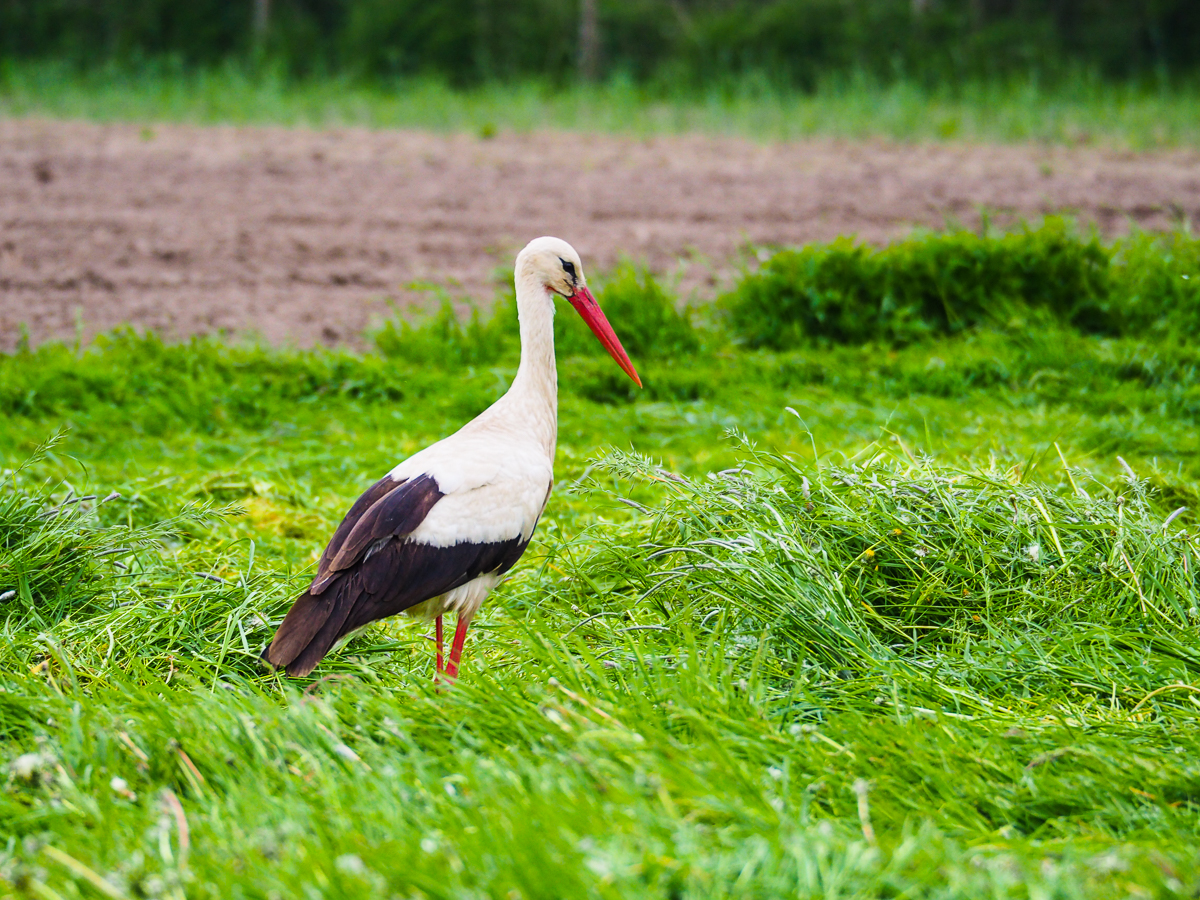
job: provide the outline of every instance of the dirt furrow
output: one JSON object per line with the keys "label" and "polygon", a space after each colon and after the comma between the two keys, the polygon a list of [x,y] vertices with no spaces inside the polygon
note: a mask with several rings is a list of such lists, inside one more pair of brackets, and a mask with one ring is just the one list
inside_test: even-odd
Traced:
{"label": "dirt furrow", "polygon": [[627,256],[679,275],[682,291],[705,297],[735,269],[745,244],[792,244],[850,234],[876,242],[952,220],[973,226],[985,210],[999,222],[1069,212],[1111,234],[1200,221],[1200,154],[1188,151],[1141,155],[1086,148],[894,144],[817,141],[778,145],[690,136],[646,139],[554,133],[477,137],[416,132],[120,125],[0,120],[0,348],[11,349],[24,322],[34,340],[73,336],[80,320],[87,334],[129,322],[177,336],[216,330],[254,331],[275,342],[356,342],[372,317],[386,314],[388,297],[407,302],[412,282],[433,281],[486,304],[496,279],[528,238],[549,232],[571,240],[594,270]]}

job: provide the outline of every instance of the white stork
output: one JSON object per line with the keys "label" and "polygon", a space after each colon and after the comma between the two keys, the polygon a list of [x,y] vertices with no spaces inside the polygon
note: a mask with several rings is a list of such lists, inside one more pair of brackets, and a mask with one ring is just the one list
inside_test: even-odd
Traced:
{"label": "white stork", "polygon": [[[263,657],[294,676],[307,675],[335,645],[375,621],[399,613],[436,621],[437,672],[453,680],[457,674],[468,625],[485,598],[525,551],[551,492],[557,431],[557,377],[553,337],[554,301],[557,295],[568,299],[620,367],[641,387],[638,374],[586,284],[580,258],[569,244],[552,236],[532,240],[516,257],[515,280],[521,343],[520,365],[509,391],[485,411],[452,435],[405,459],[354,502],[322,554],[314,580],[289,610]],[[447,666],[443,669],[443,614],[457,612],[456,630]]]}

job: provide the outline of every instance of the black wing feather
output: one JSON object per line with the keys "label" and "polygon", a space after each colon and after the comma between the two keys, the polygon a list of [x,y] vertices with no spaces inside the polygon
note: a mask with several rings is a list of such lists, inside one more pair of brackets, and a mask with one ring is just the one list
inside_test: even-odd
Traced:
{"label": "black wing feather", "polygon": [[385,491],[378,482],[354,505],[325,550],[312,586],[296,600],[264,655],[273,666],[286,666],[289,675],[307,675],[341,637],[373,621],[394,615],[488,573],[504,574],[520,559],[530,541],[519,536],[505,541],[485,543],[461,543],[446,547],[435,547],[406,539],[442,495],[433,479],[424,475]]}
{"label": "black wing feather", "polygon": [[322,554],[318,563],[318,569],[313,583],[315,584],[328,574],[332,561],[345,542],[346,538],[355,525],[372,505],[408,480],[394,481],[390,475],[386,475],[370,487],[357,499],[338,526]]}
{"label": "black wing feather", "polygon": [[485,573],[504,574],[518,561],[528,545],[528,539],[519,538],[493,543],[462,543],[446,547],[436,547],[411,541],[391,540],[350,571],[339,573],[320,597],[307,592],[297,599],[265,655],[274,666],[286,666],[289,675],[308,675],[341,637],[377,620],[391,616],[462,585]]}
{"label": "black wing feather", "polygon": [[357,593],[356,601],[341,630],[345,634],[370,623],[399,613],[426,600],[448,592],[486,573],[504,574],[516,563],[528,545],[528,540],[519,537],[506,541],[491,543],[462,543],[446,547],[434,547],[413,542],[390,542],[363,564],[353,578],[362,580],[351,590]]}
{"label": "black wing feather", "polygon": [[386,490],[387,477],[372,487],[356,502],[339,527],[323,554],[310,590],[315,595],[321,594],[338,573],[343,572],[359,562],[373,544],[390,537],[403,537],[416,529],[436,503],[444,496],[433,477],[424,474],[413,479],[393,484],[392,490]]}
{"label": "black wing feather", "polygon": [[[330,585],[340,580],[346,569],[365,556],[371,544],[387,537],[407,535],[420,525],[429,511],[443,495],[432,476],[423,475],[411,480],[395,481],[388,475],[374,484],[358,498],[340,524],[321,556],[316,575],[308,590],[295,601],[264,654],[265,658],[275,666],[290,665],[308,646],[322,644],[327,633],[338,634],[355,602],[354,584],[348,584],[331,598],[322,596]],[[331,647],[336,636],[327,644]]]}

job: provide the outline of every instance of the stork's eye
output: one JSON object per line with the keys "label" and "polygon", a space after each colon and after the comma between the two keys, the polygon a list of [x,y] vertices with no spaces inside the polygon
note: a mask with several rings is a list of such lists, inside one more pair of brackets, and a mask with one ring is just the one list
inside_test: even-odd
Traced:
{"label": "stork's eye", "polygon": [[575,267],[573,263],[560,258],[564,271],[571,276],[573,280],[577,278]]}

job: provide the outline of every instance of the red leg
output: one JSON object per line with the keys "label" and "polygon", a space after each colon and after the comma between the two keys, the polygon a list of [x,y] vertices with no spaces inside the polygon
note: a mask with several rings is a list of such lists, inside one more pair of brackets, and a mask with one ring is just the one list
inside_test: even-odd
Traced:
{"label": "red leg", "polygon": [[451,682],[457,677],[460,660],[470,620],[470,616],[465,618],[461,615],[457,618],[456,629],[448,663],[445,672]]}
{"label": "red leg", "polygon": [[437,649],[436,654],[436,660],[437,674],[441,675],[443,671],[443,620],[441,615],[437,615],[436,620],[435,628]]}

